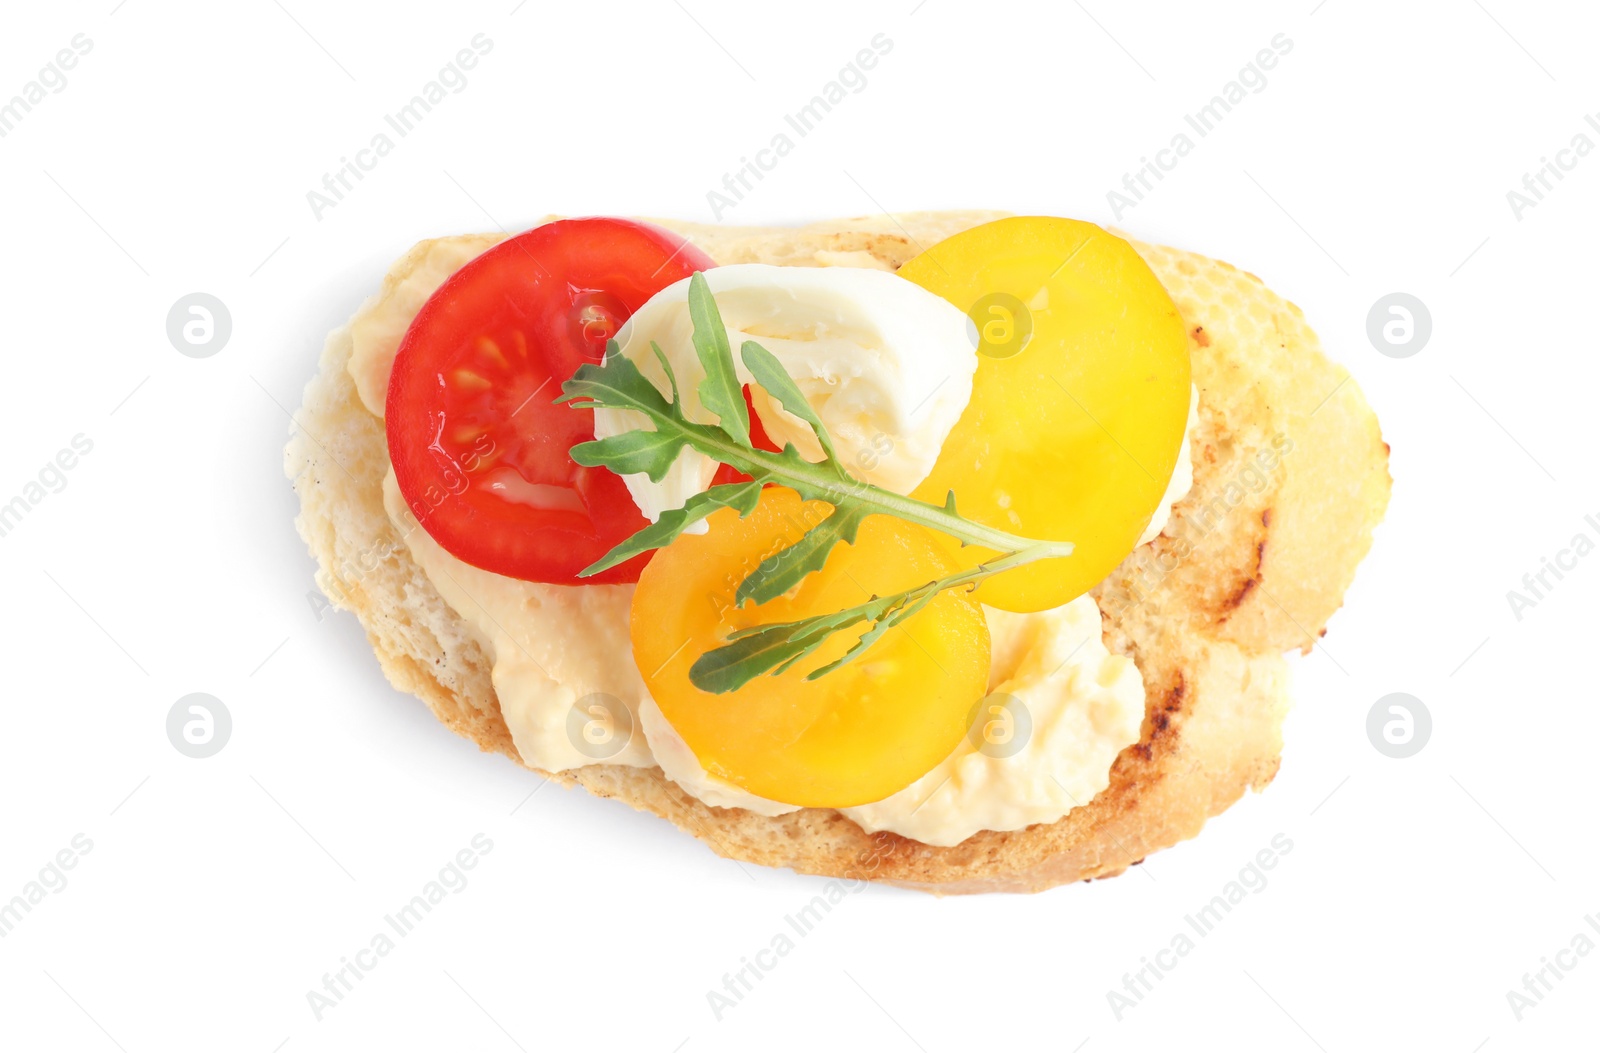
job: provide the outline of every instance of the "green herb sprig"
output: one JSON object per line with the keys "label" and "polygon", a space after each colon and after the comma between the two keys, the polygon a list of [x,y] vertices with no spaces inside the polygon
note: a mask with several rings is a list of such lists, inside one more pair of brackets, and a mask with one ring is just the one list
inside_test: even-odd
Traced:
{"label": "green herb sprig", "polygon": [[659,483],[683,449],[691,449],[748,475],[752,481],[710,487],[622,542],[580,574],[591,575],[666,544],[720,508],[732,508],[744,517],[754,510],[764,484],[788,486],[804,499],[828,502],[833,510],[792,544],[766,558],[736,586],[735,604],[764,603],[784,594],[823,566],[835,545],[854,541],[861,522],[874,513],[893,516],[1000,554],[981,565],[834,614],[749,627],[731,634],[726,644],[701,655],[691,667],[690,680],[703,691],[727,693],[762,675],[781,673],[817,650],[834,634],[867,623],[855,645],[840,658],[808,673],[808,680],[828,674],[863,653],[888,630],[914,616],[945,589],[976,586],[982,579],[1037,561],[1070,555],[1073,545],[1021,537],[965,519],[958,513],[953,491],[941,507],[855,479],[845,468],[823,423],[777,358],[753,340],[742,343],[741,359],[756,382],[787,411],[809,424],[824,454],[822,461],[806,461],[791,444],[778,454],[753,447],[742,388],[720,314],[702,273],[692,276],[688,296],[695,351],[705,375],[695,391],[702,406],[717,417],[716,425],[689,420],[672,366],[658,345],[651,345],[669,385],[670,400],[611,342],[602,363],[582,365],[557,398],[579,408],[625,410],[643,415],[652,426],[574,445],[570,455],[580,465],[605,467],[620,474],[642,474]]}

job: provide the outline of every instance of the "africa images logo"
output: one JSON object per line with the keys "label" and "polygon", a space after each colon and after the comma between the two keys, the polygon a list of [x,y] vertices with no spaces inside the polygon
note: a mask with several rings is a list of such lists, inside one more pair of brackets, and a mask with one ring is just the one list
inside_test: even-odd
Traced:
{"label": "africa images logo", "polygon": [[1537,207],[1595,148],[1595,141],[1589,136],[1589,130],[1600,136],[1600,113],[1584,115],[1583,119],[1587,128],[1572,136],[1567,146],[1555,151],[1553,160],[1548,156],[1541,157],[1539,166],[1530,172],[1525,172],[1520,187],[1508,191],[1506,197],[1515,219],[1521,223],[1526,212]]}
{"label": "africa images logo", "polygon": [[462,48],[404,105],[383,117],[385,127],[373,135],[366,146],[354,151],[354,158],[342,155],[339,166],[324,175],[321,186],[307,191],[306,199],[314,217],[319,223],[325,212],[334,208],[395,148],[397,141],[406,138],[450,95],[464,91],[469,83],[468,72],[494,49],[494,41],[481,32],[470,39],[470,48]]}
{"label": "africa images logo", "polygon": [[[1556,551],[1554,557],[1542,556],[1540,568],[1523,574],[1520,589],[1514,587],[1507,592],[1507,602],[1516,621],[1523,621],[1525,611],[1536,607],[1557,588],[1566,575],[1579,569],[1580,561],[1596,549],[1597,543],[1586,530],[1580,530],[1571,537],[1568,545]],[[1592,514],[1585,517],[1584,525],[1600,537],[1600,516]]]}
{"label": "africa images logo", "polygon": [[93,50],[94,42],[85,33],[78,33],[69,40],[70,47],[61,48],[49,62],[11,98],[0,103],[0,138],[7,136],[38,106],[47,99],[47,93],[58,94],[67,88],[68,80],[66,72],[75,68],[81,58]]}
{"label": "africa images logo", "polygon": [[1269,84],[1268,73],[1294,49],[1294,41],[1284,33],[1278,33],[1269,40],[1270,47],[1260,49],[1252,59],[1205,104],[1192,113],[1185,113],[1182,117],[1187,130],[1177,131],[1166,147],[1156,151],[1153,161],[1149,156],[1140,157],[1140,166],[1124,174],[1120,187],[1107,191],[1106,198],[1114,219],[1120,222],[1126,213],[1134,208],[1196,148],[1196,138],[1190,138],[1190,129],[1198,139],[1206,139],[1249,95],[1262,93]]}

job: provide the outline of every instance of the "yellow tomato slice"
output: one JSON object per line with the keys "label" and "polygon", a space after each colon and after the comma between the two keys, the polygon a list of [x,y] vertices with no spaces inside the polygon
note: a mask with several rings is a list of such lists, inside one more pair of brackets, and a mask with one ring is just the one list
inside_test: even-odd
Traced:
{"label": "yellow tomato slice", "polygon": [[[1076,546],[1071,556],[1014,570],[986,581],[976,594],[982,603],[1019,613],[1054,608],[1091,589],[1127,556],[1156,512],[1183,443],[1191,385],[1188,338],[1179,312],[1151,270],[1127,242],[1090,223],[1050,217],[1013,217],[985,224],[948,238],[904,264],[898,274],[948,299],[972,318],[980,335],[980,358],[970,403],[946,440],[933,471],[913,495],[939,504],[952,489],[964,517],[1034,539],[1069,541]],[[941,538],[958,562],[974,566],[994,553]]]}
{"label": "yellow tomato slice", "polygon": [[825,502],[803,502],[792,490],[768,487],[748,518],[724,509],[709,517],[707,534],[684,534],[654,556],[640,577],[630,613],[634,656],[654,700],[708,772],[763,798],[809,807],[846,807],[880,800],[912,783],[946,757],[968,730],[972,709],[987,687],[990,652],[986,622],[979,604],[960,590],[947,591],[841,668],[811,682],[804,675],[842,655],[859,637],[865,626],[835,635],[820,652],[780,675],[759,677],[733,692],[718,695],[700,691],[688,679],[691,664],[739,628],[836,612],[949,574],[955,566],[930,531],[887,516],[871,516],[863,523],[854,544],[836,546],[824,566],[788,594],[760,606],[733,607],[735,587],[762,559],[796,540],[831,509]]}

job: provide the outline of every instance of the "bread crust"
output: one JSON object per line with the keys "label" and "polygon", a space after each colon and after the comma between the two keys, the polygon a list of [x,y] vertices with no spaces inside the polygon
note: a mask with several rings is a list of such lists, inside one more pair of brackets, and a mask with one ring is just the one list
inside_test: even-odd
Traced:
{"label": "bread crust", "polygon": [[[807,809],[775,817],[704,805],[653,769],[600,764],[546,776],[662,816],[728,858],[832,877],[875,880],[936,893],[1033,892],[1066,882],[1111,876],[1194,834],[1249,789],[1262,790],[1277,772],[1288,693],[1284,650],[1309,651],[1339,605],[1388,503],[1387,447],[1355,381],[1324,357],[1301,312],[1251,275],[1201,255],[1133,242],[1172,296],[1189,326],[1201,416],[1191,445],[1196,483],[1162,536],[1134,553],[1097,590],[1108,648],[1134,659],[1146,684],[1147,708],[1141,739],[1116,758],[1108,788],[1058,821],[1011,832],[983,831],[953,847],[934,847],[886,832],[869,834],[833,809]],[[346,367],[353,343],[347,326],[330,335],[286,449],[286,470],[302,500],[297,526],[318,563],[317,582],[335,605],[355,612],[392,684],[419,697],[455,732],[522,764],[500,711],[483,648],[414,562],[383,509],[381,483],[388,464],[382,422],[363,407]],[[795,228],[727,228],[654,220],[689,237],[719,263],[856,264],[896,269],[923,248],[999,213],[949,212],[854,218]],[[395,264],[384,284],[393,291],[441,241],[421,243]]]}

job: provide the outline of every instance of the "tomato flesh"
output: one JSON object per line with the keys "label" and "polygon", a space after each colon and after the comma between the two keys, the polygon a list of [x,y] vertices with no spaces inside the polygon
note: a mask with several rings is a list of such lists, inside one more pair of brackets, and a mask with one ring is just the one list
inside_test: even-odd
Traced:
{"label": "tomato flesh", "polygon": [[[1186,323],[1165,289],[1131,244],[1090,223],[1054,217],[1018,216],[995,221],[962,231],[907,262],[898,274],[942,296],[980,323],[1026,319],[1029,338],[1008,353],[981,353],[970,401],[944,443],[936,465],[912,496],[938,504],[953,490],[960,512],[969,519],[1026,537],[1073,542],[1072,556],[1017,568],[983,582],[976,594],[981,603],[1017,613],[1055,609],[1097,585],[1130,553],[1158,509],[1184,443],[1192,382]],[[976,566],[995,553],[940,535],[956,562]],[[982,307],[1003,296],[1010,306]]]}
{"label": "tomato flesh", "polygon": [[951,753],[971,724],[974,703],[983,695],[990,672],[990,640],[982,607],[963,590],[949,590],[877,641],[860,657],[813,682],[806,674],[840,657],[858,640],[865,625],[836,634],[813,656],[781,674],[761,676],[724,695],[701,691],[689,678],[693,662],[736,630],[835,612],[939,578],[956,566],[930,531],[889,516],[871,516],[862,524],[854,543],[833,548],[822,568],[784,595],[759,606],[734,604],[736,585],[767,555],[797,540],[832,510],[825,502],[803,502],[793,490],[774,486],[763,489],[756,509],[743,519],[731,508],[710,515],[706,534],[683,534],[659,552],[640,579],[631,607],[630,630],[634,658],[653,699],[708,773],[769,800],[807,806],[841,808],[878,801],[914,782]]}
{"label": "tomato flesh", "polygon": [[[751,444],[754,448],[774,453],[781,452],[767,434],[755,409],[748,384],[742,389],[749,422],[749,431]],[[748,475],[725,463],[719,465],[711,483],[712,486],[751,481]]]}
{"label": "tomato flesh", "polygon": [[601,361],[608,340],[657,290],[716,264],[682,238],[656,226],[611,217],[554,221],[508,239],[472,260],[440,287],[419,312],[399,345],[388,390],[386,420],[389,452],[401,493],[424,529],[451,554],[473,566],[523,580],[567,584],[636,582],[648,554],[586,579],[576,575],[615,545],[646,525],[620,477],[607,469],[578,466],[569,455],[572,445],[594,438],[593,412],[553,402],[579,365]]}

